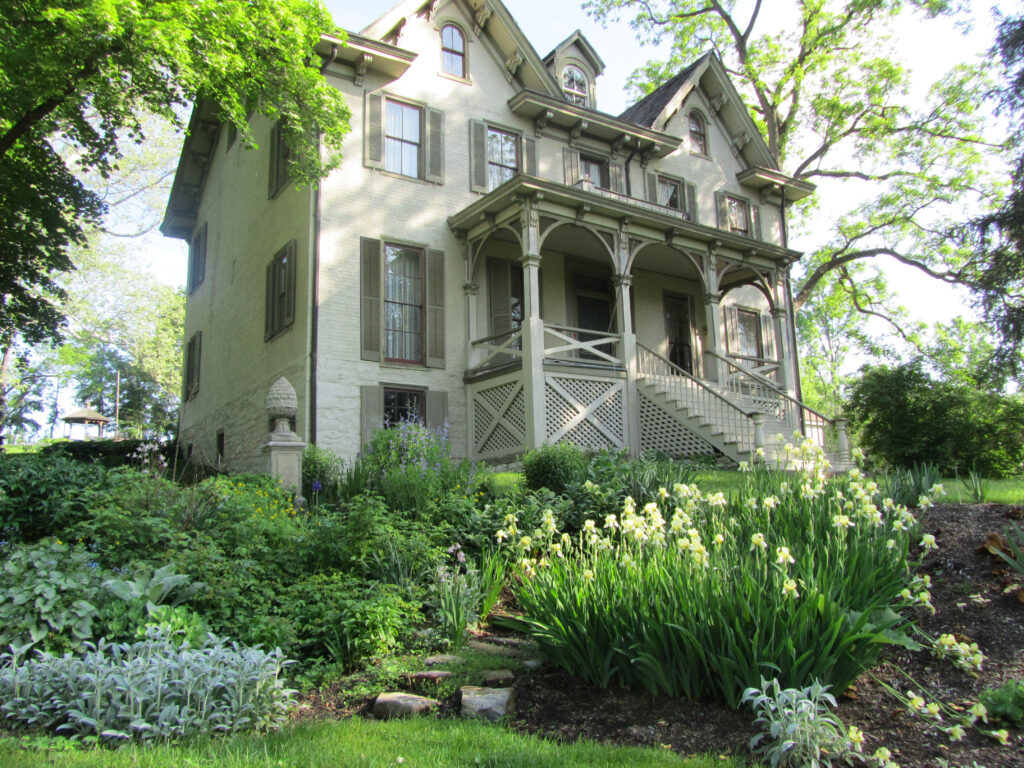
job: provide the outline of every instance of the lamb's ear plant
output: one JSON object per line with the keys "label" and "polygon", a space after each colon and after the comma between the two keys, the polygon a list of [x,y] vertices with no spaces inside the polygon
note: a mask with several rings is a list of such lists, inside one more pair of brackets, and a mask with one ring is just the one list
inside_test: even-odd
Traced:
{"label": "lamb's ear plant", "polygon": [[770,681],[763,678],[761,688],[749,688],[743,693],[742,702],[750,704],[757,713],[755,724],[761,730],[751,741],[750,746],[755,755],[772,766],[791,766],[805,768],[815,768],[866,761],[860,753],[863,734],[855,727],[847,731],[837,716],[831,712],[837,707],[835,697],[818,680],[803,689],[783,689],[776,678]]}

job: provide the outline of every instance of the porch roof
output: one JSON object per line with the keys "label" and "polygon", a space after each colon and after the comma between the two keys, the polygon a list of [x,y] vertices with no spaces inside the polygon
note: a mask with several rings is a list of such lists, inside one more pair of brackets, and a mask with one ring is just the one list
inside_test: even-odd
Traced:
{"label": "porch roof", "polygon": [[571,221],[584,222],[613,229],[624,228],[630,237],[644,238],[651,241],[669,243],[685,240],[736,252],[743,257],[760,257],[782,265],[797,261],[802,254],[793,250],[688,220],[679,211],[610,191],[573,187],[554,181],[520,173],[504,184],[448,218],[449,228],[471,242],[489,234],[496,228],[511,223],[520,216],[525,200],[532,199],[541,214]]}

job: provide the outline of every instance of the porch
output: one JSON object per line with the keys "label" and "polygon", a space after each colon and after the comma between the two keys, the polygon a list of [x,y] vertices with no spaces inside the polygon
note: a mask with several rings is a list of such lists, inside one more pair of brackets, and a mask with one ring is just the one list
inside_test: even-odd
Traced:
{"label": "porch", "polygon": [[467,280],[464,286],[469,331],[465,349],[470,452],[474,458],[501,461],[544,443],[568,441],[588,449],[626,449],[632,454],[655,450],[678,456],[719,454],[734,462],[749,461],[761,447],[769,460],[776,460],[774,435],[800,431],[843,460],[844,426],[799,403],[785,288],[793,251],[689,221],[679,210],[520,175],[449,220],[466,245]]}

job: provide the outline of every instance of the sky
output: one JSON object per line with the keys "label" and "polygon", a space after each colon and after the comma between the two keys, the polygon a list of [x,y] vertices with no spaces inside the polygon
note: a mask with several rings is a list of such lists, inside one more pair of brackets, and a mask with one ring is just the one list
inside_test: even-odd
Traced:
{"label": "sky", "polygon": [[[610,114],[618,114],[634,100],[626,94],[626,83],[629,75],[648,60],[666,57],[667,48],[640,47],[626,21],[610,22],[606,28],[581,11],[580,0],[505,0],[506,5],[538,53],[543,56],[579,27],[606,63],[606,71],[598,82],[598,108]],[[993,38],[993,24],[988,2],[974,1],[971,6],[975,19],[971,33],[965,37],[948,19],[926,21],[910,15],[892,30],[899,43],[899,50],[917,75],[912,92],[922,96],[928,84],[957,61],[971,60],[990,46]],[[898,288],[902,287],[900,298],[914,317],[928,322],[945,321],[965,312],[962,293],[931,280],[922,280],[920,274],[910,268],[893,268],[889,280]],[[156,235],[142,242],[142,261],[149,264],[159,279],[172,284],[184,284],[187,249],[182,241],[169,241]],[[326,0],[326,4],[340,27],[357,32],[392,6],[389,0]],[[843,211],[823,208],[815,215],[826,218]],[[811,243],[796,239],[791,244],[796,250],[806,250]],[[761,13],[766,21],[781,18],[776,14]],[[738,0],[740,9],[750,0]],[[766,8],[777,6],[778,0],[773,0]]]}

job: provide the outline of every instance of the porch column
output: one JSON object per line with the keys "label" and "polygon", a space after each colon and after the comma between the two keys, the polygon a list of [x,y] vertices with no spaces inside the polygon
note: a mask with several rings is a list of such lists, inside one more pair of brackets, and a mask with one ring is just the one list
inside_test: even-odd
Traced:
{"label": "porch column", "polygon": [[540,314],[539,273],[540,257],[538,253],[526,251],[521,258],[524,284],[524,317],[522,325],[522,351],[523,355],[522,372],[524,387],[524,395],[527,406],[527,440],[529,447],[534,448],[543,444],[547,437],[545,400],[544,359],[544,329]]}
{"label": "porch column", "polygon": [[629,456],[634,458],[640,454],[640,443],[639,394],[637,388],[637,346],[636,337],[632,324],[631,298],[632,274],[617,274],[613,276],[616,304],[617,332],[622,335],[621,355],[626,372],[623,433],[626,438]]}
{"label": "porch column", "polygon": [[466,342],[466,361],[465,365],[467,370],[472,369],[476,364],[472,342],[479,337],[478,328],[477,301],[479,286],[473,282],[467,282],[462,285],[466,297],[467,315],[466,331],[467,335]]}
{"label": "porch column", "polygon": [[772,324],[775,341],[775,349],[780,365],[777,376],[779,387],[788,393],[793,394],[790,390],[790,386],[793,376],[792,366],[793,358],[789,347],[786,326],[787,311],[777,306],[771,310]]}
{"label": "porch column", "polygon": [[724,363],[718,358],[708,353],[708,349],[724,357],[725,353],[721,332],[721,316],[720,297],[716,294],[705,294],[704,299],[705,314],[707,329],[706,347],[704,355],[704,377],[724,385],[727,381]]}

